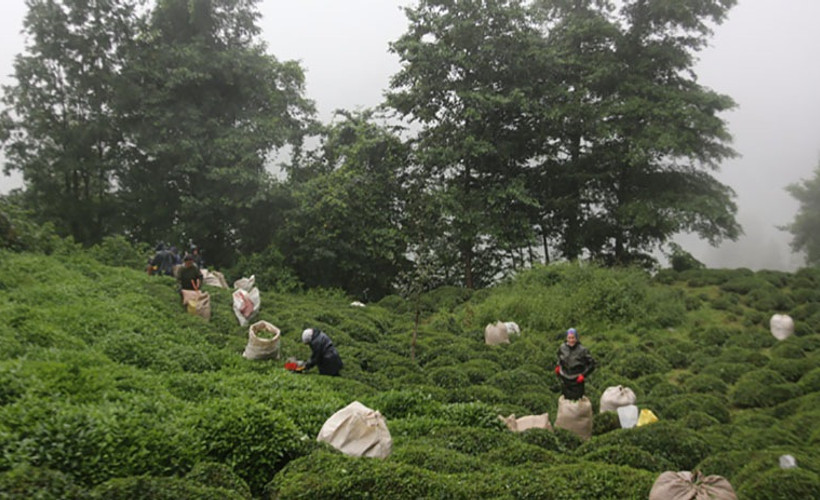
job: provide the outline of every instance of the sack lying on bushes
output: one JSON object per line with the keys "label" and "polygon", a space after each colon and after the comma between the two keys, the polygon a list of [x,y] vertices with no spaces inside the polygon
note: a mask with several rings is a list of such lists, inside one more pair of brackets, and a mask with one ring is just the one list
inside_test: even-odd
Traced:
{"label": "sack lying on bushes", "polygon": [[203,276],[203,284],[220,288],[229,288],[226,280],[224,276],[221,272],[216,271],[212,271],[202,268],[201,272]]}
{"label": "sack lying on bushes", "polygon": [[638,421],[639,415],[639,408],[635,405],[628,405],[617,408],[616,412],[617,411],[621,428],[632,428],[636,426]]}
{"label": "sack lying on bushes", "polygon": [[659,476],[654,483],[649,495],[649,500],[737,500],[737,496],[728,480],[720,476],[702,476],[699,471],[694,474],[688,471],[675,472],[671,471],[666,471]]}
{"label": "sack lying on bushes", "polygon": [[235,290],[232,295],[233,299],[233,310],[239,322],[240,326],[244,326],[248,324],[249,318],[258,311],[261,304],[261,300],[259,295],[259,291],[256,287],[249,292],[243,289]]}
{"label": "sack lying on bushes", "polygon": [[255,275],[251,275],[248,279],[244,277],[237,280],[233,283],[234,290],[244,290],[250,292],[254,288],[255,284]]}
{"label": "sack lying on bushes", "polygon": [[620,407],[631,405],[634,405],[636,401],[636,395],[630,388],[619,385],[620,386],[612,386],[607,388],[602,395],[600,401],[600,413],[607,411],[615,411]]}
{"label": "sack lying on bushes", "polygon": [[349,405],[333,414],[323,425],[317,437],[317,441],[326,442],[346,455],[361,457],[384,458],[388,457],[392,450],[392,439],[383,416],[378,412],[367,407],[355,400]]}
{"label": "sack lying on bushes", "polygon": [[503,421],[510,430],[514,432],[522,432],[526,430],[535,428],[540,429],[546,429],[550,431],[554,431],[550,423],[548,412],[541,415],[530,415],[517,418],[512,414],[506,418],[498,414],[498,418]]}
{"label": "sack lying on bushes", "polygon": [[242,356],[247,359],[253,360],[270,359],[280,359],[280,331],[277,327],[266,321],[258,321],[250,326],[249,330],[248,341]]}
{"label": "sack lying on bushes", "polygon": [[658,420],[657,416],[649,409],[643,409],[640,411],[640,415],[637,422],[637,426],[641,426],[657,422]]}
{"label": "sack lying on bushes", "polygon": [[188,312],[188,313],[202,317],[207,320],[210,320],[211,312],[210,298],[209,293],[195,290],[181,290],[182,296],[182,302]]}
{"label": "sack lying on bushes", "polygon": [[485,344],[490,345],[509,344],[509,333],[505,324],[499,321],[494,324],[488,324],[485,328]]}
{"label": "sack lying on bushes", "polygon": [[593,423],[592,416],[592,406],[590,400],[585,396],[575,401],[567,400],[563,395],[559,397],[558,411],[555,423],[555,428],[562,428],[574,433],[584,440],[589,440],[592,434]]}
{"label": "sack lying on bushes", "polygon": [[504,324],[508,334],[511,335],[520,335],[521,331],[519,326],[517,323],[513,322],[505,322]]}
{"label": "sack lying on bushes", "polygon": [[794,323],[792,318],[788,315],[774,314],[770,320],[770,331],[775,338],[779,340],[784,340],[793,335],[794,331]]}

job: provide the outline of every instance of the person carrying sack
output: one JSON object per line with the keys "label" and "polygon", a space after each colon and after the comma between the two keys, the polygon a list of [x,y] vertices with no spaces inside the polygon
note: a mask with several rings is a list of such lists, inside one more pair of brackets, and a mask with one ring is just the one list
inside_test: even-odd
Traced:
{"label": "person carrying sack", "polygon": [[179,280],[181,289],[186,290],[199,290],[202,284],[203,276],[201,272],[194,262],[194,258],[191,254],[187,254],[184,258],[182,268],[179,272]]}
{"label": "person carrying sack", "polygon": [[585,389],[584,382],[586,377],[594,371],[596,364],[587,348],[582,345],[578,339],[578,334],[574,328],[570,328],[566,333],[566,340],[558,349],[557,353],[558,361],[554,371],[562,383],[562,393],[564,398],[574,401],[584,397]]}

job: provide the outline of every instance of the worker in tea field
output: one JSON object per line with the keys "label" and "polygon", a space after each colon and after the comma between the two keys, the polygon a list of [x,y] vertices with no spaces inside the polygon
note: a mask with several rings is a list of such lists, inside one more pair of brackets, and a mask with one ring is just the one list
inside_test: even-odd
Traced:
{"label": "worker in tea field", "polygon": [[191,254],[187,254],[184,258],[182,267],[179,271],[179,279],[180,285],[183,290],[199,290],[203,280],[203,276],[200,270],[194,262],[194,258]]}
{"label": "worker in tea field", "polygon": [[586,377],[594,371],[596,364],[587,348],[580,344],[577,332],[573,327],[566,332],[566,341],[559,347],[557,352],[558,360],[555,372],[562,384],[562,393],[565,398],[571,400],[578,400],[584,396],[584,384]]}
{"label": "worker in tea field", "polygon": [[343,363],[339,354],[328,335],[317,328],[308,328],[303,331],[302,336],[302,342],[310,346],[312,353],[311,358],[301,367],[295,371],[304,371],[308,370],[314,366],[318,366],[319,373],[323,375],[339,376],[339,373],[343,366]]}

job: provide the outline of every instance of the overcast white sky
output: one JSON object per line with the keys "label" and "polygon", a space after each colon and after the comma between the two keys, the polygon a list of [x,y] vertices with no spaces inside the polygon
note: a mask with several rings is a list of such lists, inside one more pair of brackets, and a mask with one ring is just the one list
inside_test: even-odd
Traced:
{"label": "overcast white sky", "polygon": [[[820,159],[820,31],[816,28],[820,15],[820,0],[740,0],[723,25],[717,27],[709,49],[702,53],[696,70],[702,84],[734,98],[740,107],[726,115],[736,148],[742,157],[726,162],[716,177],[737,191],[738,218],[746,233],[738,242],[728,242],[715,249],[690,237],[679,238],[685,249],[711,267],[793,270],[803,264],[802,257],[792,254],[788,245],[789,235],[775,227],[792,221],[798,205],[784,189],[786,185],[810,178]],[[322,120],[329,120],[333,110],[372,107],[380,103],[390,77],[400,69],[398,59],[388,52],[388,42],[398,39],[408,26],[400,6],[410,5],[411,0],[261,0],[261,27],[270,53],[282,60],[299,60],[306,71],[308,98],[315,100]],[[25,0],[2,0],[0,8],[0,83],[11,84],[13,57],[23,50],[24,42],[20,32],[25,11]],[[19,176],[5,177],[0,174],[0,194],[22,184]]]}

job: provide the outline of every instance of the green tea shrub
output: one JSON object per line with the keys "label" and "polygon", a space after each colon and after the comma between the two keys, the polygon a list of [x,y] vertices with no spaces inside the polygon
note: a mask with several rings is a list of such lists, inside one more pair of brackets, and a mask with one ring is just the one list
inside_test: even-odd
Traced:
{"label": "green tea shrub", "polygon": [[247,499],[251,499],[251,492],[246,482],[237,475],[231,468],[224,464],[213,462],[200,462],[194,466],[192,470],[185,475],[185,479],[198,483],[206,487],[213,488],[219,488],[236,493],[243,498]]}
{"label": "green tea shrub", "polygon": [[745,374],[752,368],[748,364],[740,363],[713,362],[715,363],[707,363],[700,372],[701,374],[714,376],[728,384],[734,384]]}
{"label": "green tea shrub", "polygon": [[655,472],[661,472],[672,469],[673,465],[665,459],[656,456],[638,447],[630,445],[611,445],[598,448],[583,455],[583,460],[588,461],[600,462],[631,467],[637,469],[643,469]]}
{"label": "green tea shrub", "polygon": [[149,245],[142,243],[133,243],[129,241],[121,235],[103,237],[101,242],[89,248],[87,251],[90,257],[105,265],[119,267],[124,267],[142,270],[146,267],[151,250]]}
{"label": "green tea shrub", "polygon": [[474,498],[526,498],[576,500],[587,500],[591,499],[612,500],[647,498],[656,474],[649,471],[627,467],[596,462],[584,462],[548,467],[541,467],[529,470],[520,468],[504,468],[491,475],[487,475],[481,489],[476,492]]}
{"label": "green tea shrub", "polygon": [[719,287],[722,291],[744,295],[754,290],[764,287],[772,287],[769,283],[754,276],[736,276],[719,285]]}
{"label": "green tea shrub", "polygon": [[728,390],[728,385],[722,380],[714,375],[704,374],[700,374],[687,378],[683,385],[687,392],[692,393],[709,393],[726,394]]}
{"label": "green tea shrub", "polygon": [[784,500],[820,498],[820,475],[802,468],[782,469],[778,467],[767,470],[754,477],[738,485],[736,489],[739,497],[750,500]]}
{"label": "green tea shrub", "polygon": [[192,432],[204,456],[209,460],[229,464],[247,483],[256,495],[276,472],[289,461],[308,452],[313,440],[302,434],[292,420],[280,411],[244,397],[237,397],[229,399],[211,401],[201,406],[191,422]]}
{"label": "green tea shrub", "polygon": [[678,470],[689,470],[711,453],[711,445],[696,432],[677,423],[662,420],[652,424],[630,429],[621,429],[594,437],[578,449],[577,453],[583,455],[607,446],[624,446],[629,445],[638,447],[657,457],[667,460]]}
{"label": "green tea shrub", "polygon": [[509,467],[537,464],[556,465],[564,462],[564,458],[553,452],[547,450],[542,447],[520,441],[513,441],[504,447],[495,448],[479,455],[480,460],[486,463]]}
{"label": "green tea shrub", "polygon": [[502,370],[499,364],[493,361],[485,359],[471,359],[461,364],[459,368],[466,374],[471,384],[481,384]]}
{"label": "green tea shrub", "polygon": [[713,394],[704,393],[702,394],[689,394],[677,396],[673,396],[663,401],[662,405],[659,409],[662,413],[664,418],[677,419],[681,419],[690,413],[695,411],[702,412],[714,418],[719,422],[724,423],[729,423],[730,417],[725,398],[717,396]]}
{"label": "green tea shrub", "polygon": [[802,347],[796,342],[798,339],[791,340],[791,337],[783,341],[779,341],[770,351],[773,358],[777,358],[792,359],[792,360],[805,358],[806,354]]}
{"label": "green tea shrub", "polygon": [[679,325],[684,321],[687,309],[684,298],[685,296],[681,290],[669,288],[649,288],[646,299],[647,303],[645,316],[639,316],[640,320],[636,323],[645,328],[665,328]]}
{"label": "green tea shrub", "polygon": [[255,282],[259,289],[266,292],[291,293],[299,291],[303,286],[296,272],[286,264],[285,258],[279,249],[274,245],[270,245],[263,251],[246,255],[240,255],[238,260],[234,266],[225,272],[226,276],[241,277],[255,275]]}
{"label": "green tea shrub", "polygon": [[671,368],[670,364],[663,358],[657,355],[650,353],[644,353],[635,351],[627,354],[613,361],[610,368],[616,373],[630,379],[633,379],[650,374],[668,372]]}
{"label": "green tea shrub", "polygon": [[388,419],[404,418],[409,416],[437,414],[441,406],[439,402],[434,400],[431,394],[415,389],[408,389],[406,390],[393,390],[380,392],[363,399],[363,403],[370,407],[378,410],[384,416]]}
{"label": "green tea shrub", "polygon": [[456,426],[467,427],[472,427],[492,429],[501,429],[505,428],[504,424],[498,419],[498,413],[495,408],[485,403],[478,402],[476,403],[459,403],[442,405],[436,416],[447,421]]}
{"label": "green tea shrub", "polygon": [[621,428],[618,413],[614,411],[609,411],[601,413],[597,413],[593,415],[593,426],[592,435],[600,435]]}
{"label": "green tea shrub", "polygon": [[744,363],[759,367],[765,365],[770,359],[765,355],[756,350],[738,347],[736,346],[724,346],[716,360],[720,362],[737,363]]}
{"label": "green tea shrub", "polygon": [[759,409],[749,409],[735,412],[732,418],[732,422],[735,426],[758,429],[764,429],[769,428],[777,424],[779,420]]}
{"label": "green tea shrub", "polygon": [[545,382],[544,378],[530,371],[520,368],[515,368],[504,370],[497,373],[487,380],[487,384],[497,388],[508,393],[513,393],[517,391],[521,391],[524,387],[530,387],[536,390],[544,387]]}
{"label": "green tea shrub", "polygon": [[743,332],[739,329],[734,327],[716,326],[711,326],[704,328],[697,328],[690,331],[689,336],[694,343],[700,346],[711,347],[724,345],[729,338],[737,334]]}
{"label": "green tea shrub", "polygon": [[87,491],[81,486],[76,484],[71,476],[62,472],[40,467],[36,467],[26,464],[22,464],[12,469],[0,472],[0,498],[9,499],[30,499],[79,500],[88,498]]}
{"label": "green tea shrub", "polygon": [[448,476],[396,461],[365,458],[354,458],[322,450],[291,462],[265,487],[265,498],[323,499],[361,498],[365,495],[375,498],[465,498],[470,495],[469,486],[458,484]]}
{"label": "green tea shrub", "polygon": [[779,311],[787,311],[794,307],[795,303],[792,297],[780,290],[771,286],[754,289],[745,297],[745,302],[749,307],[762,312]]}
{"label": "green tea shrub", "polygon": [[502,403],[508,400],[509,395],[497,388],[485,385],[470,385],[465,387],[448,390],[446,397],[446,402],[450,403],[463,402],[483,402],[493,404],[497,404]]}
{"label": "green tea shrub", "polygon": [[802,389],[804,393],[820,392],[820,367],[811,370],[805,373],[799,380],[799,384]]}
{"label": "green tea shrub", "polygon": [[783,376],[773,370],[765,369],[759,369],[742,375],[730,392],[729,396],[732,405],[739,408],[766,407],[773,406],[803,394],[799,386],[793,383],[787,383]]}
{"label": "green tea shrub", "polygon": [[757,350],[772,347],[777,341],[767,329],[750,326],[744,330],[737,332],[731,335],[727,341],[727,344],[741,348],[753,349]]}
{"label": "green tea shrub", "polygon": [[678,369],[685,368],[689,366],[697,349],[694,343],[687,341],[670,338],[655,348],[655,352],[669,363],[671,368]]}
{"label": "green tea shrub", "polygon": [[397,447],[394,441],[393,451],[387,460],[421,468],[433,472],[443,474],[452,474],[470,471],[484,471],[487,467],[481,458],[447,449],[411,443]]}
{"label": "green tea shrub", "polygon": [[130,500],[137,498],[148,500],[243,500],[248,498],[240,493],[223,488],[215,488],[204,486],[197,482],[183,478],[167,477],[140,476],[136,477],[117,478],[109,480],[93,488],[90,493],[90,500]]}
{"label": "green tea shrub", "polygon": [[492,428],[458,427],[451,425],[432,429],[426,437],[421,439],[431,446],[444,448],[475,456],[489,451],[495,448],[508,446],[515,438],[503,425],[499,420],[495,420],[502,425]]}
{"label": "green tea shrub", "polygon": [[797,382],[806,374],[810,372],[813,368],[820,366],[820,361],[813,359],[805,358],[799,359],[777,358],[772,358],[764,367],[782,375],[787,382]]}
{"label": "green tea shrub", "polygon": [[702,411],[691,411],[684,417],[680,419],[680,423],[689,429],[698,430],[704,429],[721,423],[715,418]]}
{"label": "green tea shrub", "polygon": [[446,389],[453,389],[469,385],[469,379],[467,375],[457,367],[447,366],[442,366],[430,370],[428,374],[429,379],[435,384]]}

